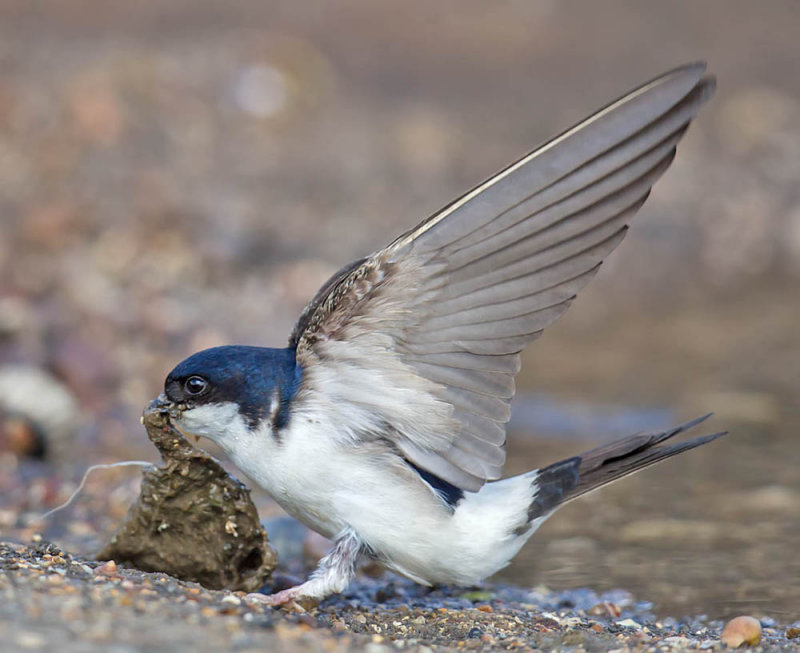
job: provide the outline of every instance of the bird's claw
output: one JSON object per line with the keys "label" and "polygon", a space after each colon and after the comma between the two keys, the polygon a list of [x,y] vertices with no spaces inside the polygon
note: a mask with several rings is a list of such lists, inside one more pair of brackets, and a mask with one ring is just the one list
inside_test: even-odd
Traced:
{"label": "bird's claw", "polygon": [[299,586],[286,589],[273,594],[251,593],[247,594],[243,599],[247,602],[271,607],[286,606],[295,610],[305,612],[305,610],[297,601],[304,597]]}

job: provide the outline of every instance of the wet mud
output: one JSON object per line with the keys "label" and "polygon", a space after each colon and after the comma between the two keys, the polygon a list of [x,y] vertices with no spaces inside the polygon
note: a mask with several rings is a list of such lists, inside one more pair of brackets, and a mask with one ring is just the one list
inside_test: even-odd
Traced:
{"label": "wet mud", "polygon": [[247,488],[229,474],[208,454],[193,447],[169,422],[169,415],[154,402],[145,410],[143,421],[149,438],[161,454],[164,464],[144,473],[139,498],[132,506],[125,521],[97,555],[97,559],[125,563],[144,571],[160,571],[184,580],[195,581],[210,589],[256,591],[266,582],[275,566],[276,559]]}

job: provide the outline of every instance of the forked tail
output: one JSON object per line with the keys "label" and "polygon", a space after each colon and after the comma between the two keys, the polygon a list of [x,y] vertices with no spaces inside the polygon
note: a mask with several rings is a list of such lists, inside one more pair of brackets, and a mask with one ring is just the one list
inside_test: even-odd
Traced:
{"label": "forked tail", "polygon": [[534,520],[545,517],[562,504],[613,481],[685,451],[705,444],[726,434],[721,432],[663,446],[657,446],[675,436],[690,429],[709,418],[709,414],[665,431],[633,435],[593,449],[576,456],[537,470],[533,480],[534,498],[529,508],[527,525],[517,530],[520,534],[525,533]]}

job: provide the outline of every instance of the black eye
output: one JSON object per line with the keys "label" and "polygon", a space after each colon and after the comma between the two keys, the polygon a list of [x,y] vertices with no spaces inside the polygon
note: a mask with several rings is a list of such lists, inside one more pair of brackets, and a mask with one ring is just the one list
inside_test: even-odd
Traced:
{"label": "black eye", "polygon": [[189,395],[197,396],[203,393],[208,388],[208,382],[200,376],[192,376],[187,379],[184,384],[184,388]]}

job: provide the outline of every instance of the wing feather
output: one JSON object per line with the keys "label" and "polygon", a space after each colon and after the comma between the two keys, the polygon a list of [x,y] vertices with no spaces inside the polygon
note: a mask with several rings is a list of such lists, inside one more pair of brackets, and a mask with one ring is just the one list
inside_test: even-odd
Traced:
{"label": "wing feather", "polygon": [[489,356],[475,357],[463,352],[428,353],[424,358],[418,358],[411,354],[404,357],[408,363],[426,363],[433,365],[456,368],[465,370],[488,371],[498,372],[514,376],[520,369],[520,362],[518,358],[513,356]]}
{"label": "wing feather", "polygon": [[[357,423],[355,438],[383,437],[414,465],[464,490],[477,491],[485,481],[500,477],[505,459],[505,433],[521,350],[562,314],[624,236],[631,219],[649,195],[652,186],[672,162],[677,145],[695,114],[714,91],[714,79],[703,77],[704,64],[691,64],[667,73],[613,103],[484,182],[374,255],[348,266],[326,283],[302,314],[290,340],[310,378],[303,402],[322,401],[341,408],[343,425]],[[370,386],[336,394],[327,378],[356,384],[364,377]]]}
{"label": "wing feather", "polygon": [[455,388],[477,392],[493,397],[499,397],[512,398],[514,393],[514,383],[513,376],[498,372],[476,371],[417,362],[414,366],[417,372],[432,381]]}
{"label": "wing feather", "polygon": [[459,406],[462,412],[471,412],[477,415],[486,417],[498,423],[505,424],[510,418],[510,404],[505,402],[498,402],[496,397],[454,387],[447,387],[442,392],[442,398],[455,406]]}

